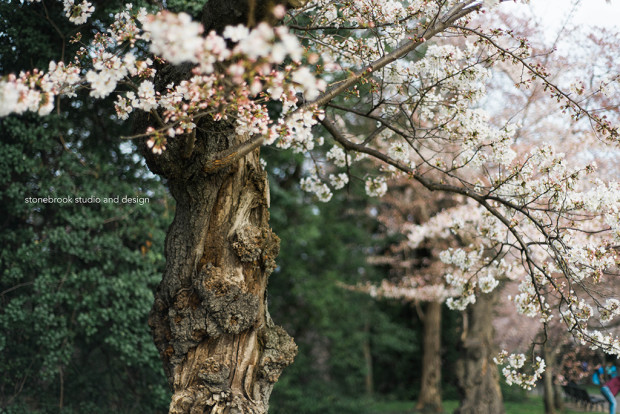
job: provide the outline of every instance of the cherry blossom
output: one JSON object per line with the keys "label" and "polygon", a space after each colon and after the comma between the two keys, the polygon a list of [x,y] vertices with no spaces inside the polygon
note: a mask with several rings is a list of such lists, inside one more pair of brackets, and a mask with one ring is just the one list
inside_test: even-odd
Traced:
{"label": "cherry blossom", "polygon": [[75,0],[64,0],[64,9],[66,17],[73,23],[77,25],[84,24],[90,17],[95,10],[91,3],[85,0],[78,4],[75,4]]}
{"label": "cherry blossom", "polygon": [[498,357],[494,359],[494,362],[499,365],[507,365],[501,370],[509,385],[516,384],[530,390],[534,387],[544,371],[545,367],[545,362],[540,357],[536,357],[534,365],[531,373],[524,372],[524,365],[526,361],[525,355],[521,354],[509,354],[505,351],[502,351]]}

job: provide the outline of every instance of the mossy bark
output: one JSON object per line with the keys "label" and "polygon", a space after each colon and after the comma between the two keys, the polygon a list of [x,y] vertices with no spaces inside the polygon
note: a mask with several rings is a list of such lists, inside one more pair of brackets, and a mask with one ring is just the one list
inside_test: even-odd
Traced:
{"label": "mossy bark", "polygon": [[494,342],[493,318],[496,293],[478,295],[476,303],[469,306],[463,315],[464,325],[460,343],[461,357],[457,364],[457,383],[460,395],[460,406],[455,410],[455,414],[504,414],[503,400],[499,383],[499,375],[497,367],[492,360],[497,353]]}

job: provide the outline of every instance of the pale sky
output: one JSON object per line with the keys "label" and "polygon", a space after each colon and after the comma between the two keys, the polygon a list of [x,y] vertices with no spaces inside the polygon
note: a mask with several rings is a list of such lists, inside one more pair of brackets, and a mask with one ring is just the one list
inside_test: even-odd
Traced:
{"label": "pale sky", "polygon": [[[608,3],[604,0],[582,0],[578,2],[574,0],[530,0],[530,4],[536,14],[542,18],[546,24],[555,24],[559,27],[567,18],[575,3],[579,4],[572,16],[572,21],[577,24],[588,25],[596,25],[620,30],[620,0],[612,0]],[[517,9],[529,6],[518,4],[509,1],[503,3],[499,6],[505,10]]]}

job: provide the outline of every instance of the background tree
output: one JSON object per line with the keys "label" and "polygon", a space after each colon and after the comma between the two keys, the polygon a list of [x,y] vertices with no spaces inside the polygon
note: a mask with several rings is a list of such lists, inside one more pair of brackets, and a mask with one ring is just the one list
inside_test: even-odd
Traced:
{"label": "background tree", "polygon": [[391,192],[382,198],[381,203],[370,208],[370,215],[375,216],[382,225],[378,233],[379,241],[386,245],[385,251],[370,258],[372,264],[388,267],[389,278],[382,280],[379,287],[368,283],[355,288],[368,292],[374,297],[397,299],[411,304],[417,310],[417,315],[423,326],[423,351],[421,371],[421,386],[415,409],[422,412],[442,412],[441,396],[442,347],[441,336],[442,304],[451,293],[444,280],[444,267],[436,256],[437,252],[446,247],[440,238],[412,248],[403,230],[411,225],[426,222],[433,214],[455,203],[450,198],[442,194],[432,195],[427,193],[423,187],[413,184],[408,180],[402,179],[395,183],[390,183]]}
{"label": "background tree", "polygon": [[[536,29],[541,23],[540,19],[530,11],[524,10],[513,15],[507,11],[496,15],[499,24],[512,31],[519,36],[527,36],[532,45],[532,53],[541,57],[541,61],[554,72],[553,79],[554,83],[567,85],[572,94],[583,97],[582,102],[607,108],[609,119],[618,119],[618,106],[610,100],[608,86],[603,85],[604,94],[593,93],[606,79],[612,79],[620,69],[618,60],[608,54],[612,51],[611,43],[617,35],[595,25],[582,25],[575,23],[574,19],[580,12],[581,2],[574,2],[571,8],[566,11],[561,22],[554,31],[549,30],[545,36]],[[547,142],[553,142],[562,147],[574,162],[597,158],[596,154],[602,150],[601,143],[591,132],[587,123],[575,122],[568,128],[560,121],[563,115],[545,92],[544,88],[538,86],[515,93],[510,93],[507,84],[517,82],[520,75],[507,65],[499,71],[493,86],[505,91],[507,99],[495,107],[498,118],[509,113],[514,113],[519,125],[515,138],[518,145],[526,147],[543,139]],[[503,309],[497,325],[498,337],[504,349],[527,351],[523,338],[531,338],[532,342],[541,344],[547,366],[544,376],[545,413],[554,413],[561,410],[562,397],[559,378],[564,377],[561,360],[567,349],[576,344],[574,338],[563,329],[561,320],[552,321],[542,329],[535,320],[527,321],[512,313],[510,309]],[[608,156],[597,160],[599,177],[617,178],[616,165],[619,153],[615,150],[607,151]],[[615,278],[607,278],[598,288],[606,291],[608,296],[616,296],[613,289]],[[592,52],[592,58],[584,59],[571,52],[572,47]],[[514,297],[519,295],[518,288],[514,285],[507,288],[507,294]],[[591,80],[588,82],[570,84],[572,76]],[[608,331],[615,331],[611,325],[598,327]],[[517,330],[506,330],[507,323],[512,327],[519,326]],[[561,307],[560,303],[556,301],[550,306]],[[578,285],[574,285],[573,289],[583,289]],[[586,296],[586,288],[581,292]],[[570,375],[574,380],[578,376]]]}
{"label": "background tree", "polygon": [[[396,281],[384,281],[376,291],[377,295],[428,301],[447,298],[459,294],[451,282],[458,277],[442,253],[448,249],[456,249],[471,245],[474,240],[470,231],[479,227],[479,220],[471,206],[456,198],[429,194],[423,189],[418,189],[407,180],[403,180],[404,193],[392,192],[385,202],[400,214],[385,214],[382,221],[391,223],[392,232],[403,233],[409,237],[398,245],[395,249],[418,253],[419,259],[403,260],[392,255],[380,260],[392,264],[399,270],[406,269],[407,276]],[[462,327],[458,346],[460,354],[453,377],[457,384],[460,395],[459,412],[503,412],[503,407],[498,375],[493,359],[497,352],[492,324],[495,298],[493,291],[503,276],[503,272],[489,271],[485,277],[479,277],[476,298],[462,313]],[[440,347],[436,340],[428,344],[429,339],[425,337],[425,352],[438,354],[429,361],[438,361]],[[421,397],[417,407],[423,409],[420,401],[430,401]],[[390,201],[393,193],[397,201]]]}

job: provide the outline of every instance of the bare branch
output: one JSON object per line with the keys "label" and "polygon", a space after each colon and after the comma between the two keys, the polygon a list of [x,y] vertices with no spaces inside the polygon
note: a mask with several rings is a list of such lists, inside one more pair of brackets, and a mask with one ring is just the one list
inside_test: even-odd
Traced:
{"label": "bare branch", "polygon": [[221,152],[214,154],[213,158],[206,163],[203,167],[204,172],[212,173],[228,166],[239,160],[252,151],[257,148],[263,143],[264,139],[263,135],[258,135],[237,146]]}

